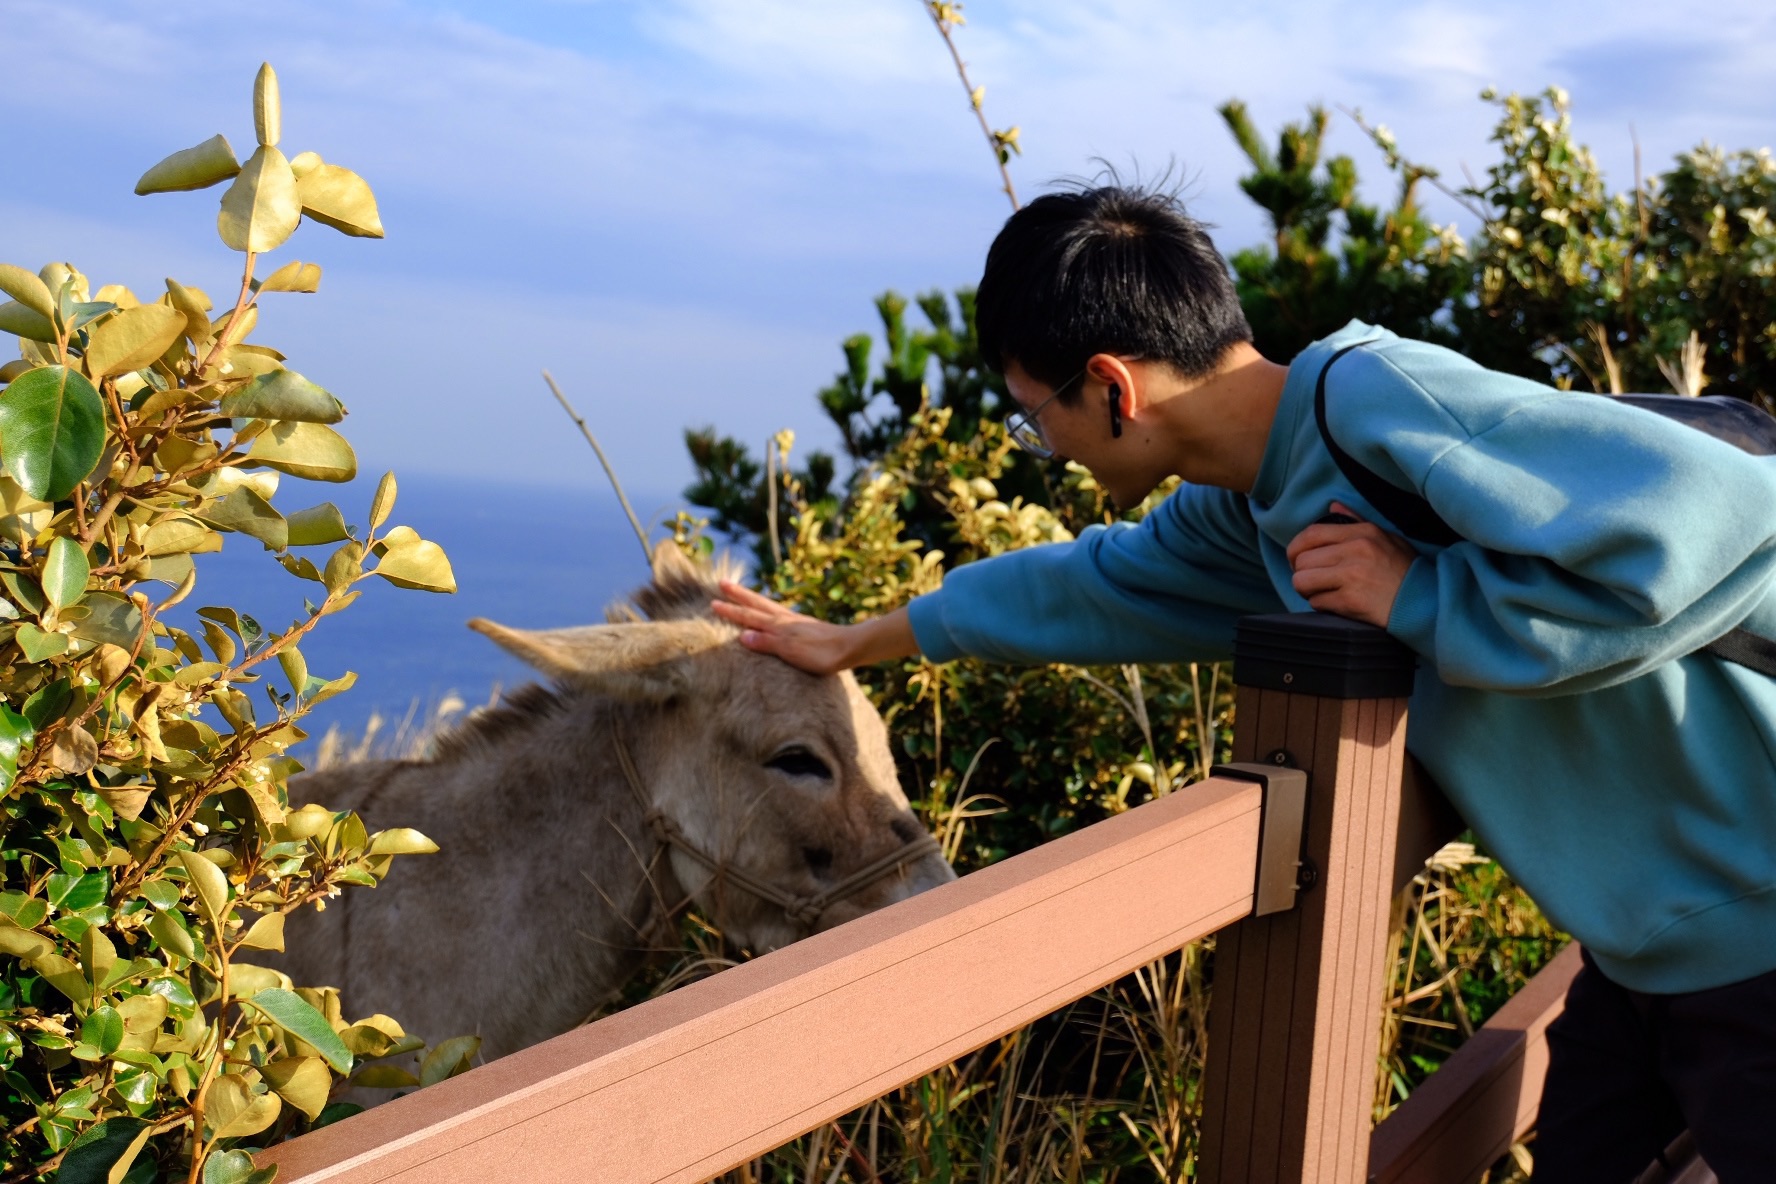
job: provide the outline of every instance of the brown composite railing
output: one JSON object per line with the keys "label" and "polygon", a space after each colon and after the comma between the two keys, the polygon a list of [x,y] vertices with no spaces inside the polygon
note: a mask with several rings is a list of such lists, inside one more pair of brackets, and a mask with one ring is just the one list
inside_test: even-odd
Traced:
{"label": "brown composite railing", "polygon": [[1192,941],[1218,932],[1198,1179],[1214,1182],[1461,1184],[1477,1177],[1529,1129],[1546,1061],[1541,1035],[1577,966],[1576,949],[1559,957],[1378,1128],[1369,1119],[1381,1025],[1389,899],[1460,826],[1403,753],[1411,658],[1380,632],[1329,617],[1254,618],[1240,629],[1235,764],[1203,781],[931,891],[277,1147],[259,1158],[280,1165],[279,1184],[453,1184],[500,1180],[694,1184],[748,1161]]}

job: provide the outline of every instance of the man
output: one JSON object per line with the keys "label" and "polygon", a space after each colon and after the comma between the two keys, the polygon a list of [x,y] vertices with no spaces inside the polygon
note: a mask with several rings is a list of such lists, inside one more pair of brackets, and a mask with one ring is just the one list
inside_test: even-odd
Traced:
{"label": "man", "polygon": [[[1420,655],[1407,743],[1483,840],[1554,921],[1582,941],[1588,961],[1550,1038],[1553,1057],[1537,1139],[1537,1181],[1629,1181],[1686,1127],[1726,1184],[1776,1179],[1776,679],[1698,651],[1740,624],[1776,638],[1776,464],[1648,412],[1485,370],[1457,354],[1354,322],[1282,367],[1257,353],[1219,254],[1172,198],[1120,187],[1045,195],[1011,217],[989,251],[976,307],[981,348],[1021,409],[1008,426],[1027,449],[1081,461],[1121,505],[1133,505],[1173,473],[1186,482],[1139,524],[1090,528],[1072,543],[1036,547],[953,570],[940,591],[854,627],[816,623],[735,585],[716,610],[744,630],[742,643],[814,672],[908,656],[1093,664],[1211,660],[1228,656],[1235,621],[1246,614],[1317,609],[1383,626]],[[1323,442],[1313,407],[1323,370],[1330,436],[1365,469],[1423,496],[1459,537],[1447,546],[1400,538],[1348,482]]]}

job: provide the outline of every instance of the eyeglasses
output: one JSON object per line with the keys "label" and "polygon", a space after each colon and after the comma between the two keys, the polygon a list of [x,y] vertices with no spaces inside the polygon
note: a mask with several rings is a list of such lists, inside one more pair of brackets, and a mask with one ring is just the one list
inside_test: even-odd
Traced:
{"label": "eyeglasses", "polygon": [[1008,415],[1005,420],[1005,428],[1010,439],[1023,450],[1041,459],[1052,459],[1055,453],[1040,425],[1038,417],[1041,411],[1062,395],[1076,382],[1085,376],[1086,370],[1081,371],[1054,389],[1050,396],[1035,408],[1027,411],[1021,409]]}

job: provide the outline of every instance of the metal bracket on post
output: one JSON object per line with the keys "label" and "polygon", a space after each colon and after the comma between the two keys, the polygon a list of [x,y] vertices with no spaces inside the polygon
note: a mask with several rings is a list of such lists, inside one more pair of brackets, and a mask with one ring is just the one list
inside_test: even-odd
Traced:
{"label": "metal bracket on post", "polygon": [[1297,891],[1309,885],[1303,882],[1303,841],[1307,795],[1307,774],[1303,770],[1256,763],[1239,763],[1213,766],[1210,775],[1258,783],[1262,790],[1262,811],[1253,916],[1262,916],[1295,908]]}

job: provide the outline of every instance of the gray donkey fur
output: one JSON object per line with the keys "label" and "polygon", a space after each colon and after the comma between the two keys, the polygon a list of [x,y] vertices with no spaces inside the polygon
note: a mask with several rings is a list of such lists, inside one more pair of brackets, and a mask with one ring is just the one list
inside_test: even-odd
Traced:
{"label": "gray donkey fur", "polygon": [[613,731],[624,737],[651,803],[706,852],[792,894],[809,895],[924,834],[899,786],[882,720],[849,675],[815,677],[743,648],[708,611],[716,576],[667,544],[655,553],[654,580],[602,625],[525,633],[482,621],[470,623],[552,678],[552,688],[527,687],[439,740],[427,759],[365,762],[306,774],[291,784],[292,799],[359,811],[368,828],[415,827],[439,844],[439,854],[401,858],[381,887],[348,891],[320,914],[308,909],[290,919],[285,957],[267,959],[299,983],[337,986],[349,1016],[387,1013],[427,1041],[478,1032],[487,1059],[503,1055],[571,1028],[612,997],[660,946],[675,946],[674,923],[681,906],[693,901],[736,948],[766,951],[955,878],[941,856],[927,854],[802,924],[675,850],[661,850],[614,752]]}

